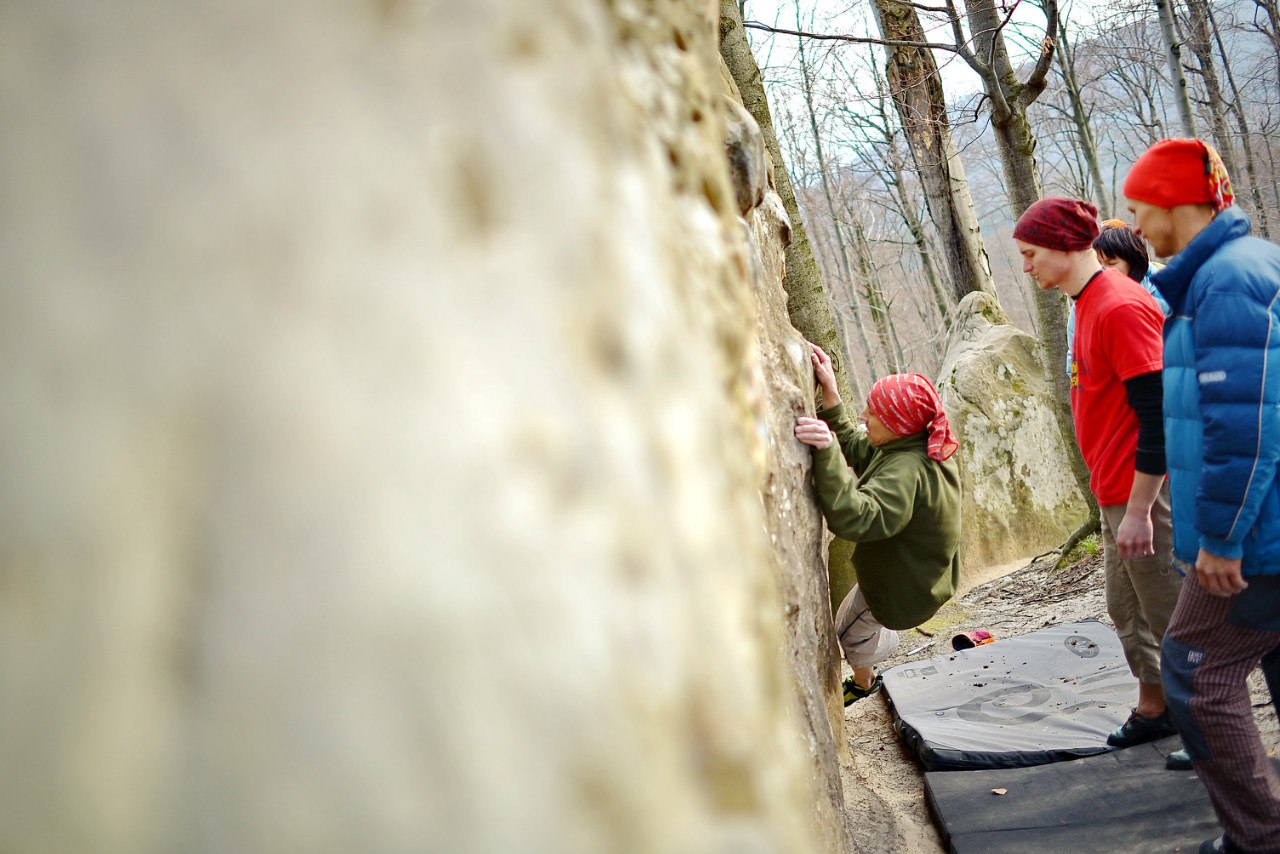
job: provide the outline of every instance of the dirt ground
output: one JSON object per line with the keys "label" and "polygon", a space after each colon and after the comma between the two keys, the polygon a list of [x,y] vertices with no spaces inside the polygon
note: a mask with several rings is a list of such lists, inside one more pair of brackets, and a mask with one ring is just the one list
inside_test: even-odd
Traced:
{"label": "dirt ground", "polygon": [[[1050,575],[1042,566],[1028,567],[1024,562],[979,573],[939,617],[921,628],[933,636],[914,630],[903,634],[898,653],[880,666],[886,668],[908,661],[919,661],[950,650],[950,637],[956,633],[981,628],[991,631],[997,639],[1012,637],[1052,625],[1094,619],[1112,625],[1105,608],[1100,554]],[[911,852],[915,854],[943,854],[946,850],[925,806],[922,767],[893,730],[891,715],[882,694],[847,707],[844,724],[850,754],[842,769],[845,800],[851,822],[854,851]],[[1260,673],[1256,670],[1250,680],[1256,719],[1271,755],[1280,749],[1280,728]],[[843,667],[845,676],[851,673],[846,663]]]}

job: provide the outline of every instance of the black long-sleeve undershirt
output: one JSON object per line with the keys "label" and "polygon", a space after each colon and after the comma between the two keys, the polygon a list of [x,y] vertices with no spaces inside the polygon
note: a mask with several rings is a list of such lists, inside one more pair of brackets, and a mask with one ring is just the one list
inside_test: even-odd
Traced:
{"label": "black long-sleeve undershirt", "polygon": [[1155,371],[1135,376],[1124,382],[1128,401],[1139,422],[1135,468],[1139,472],[1152,475],[1164,475],[1167,471],[1162,409],[1163,399],[1162,371]]}

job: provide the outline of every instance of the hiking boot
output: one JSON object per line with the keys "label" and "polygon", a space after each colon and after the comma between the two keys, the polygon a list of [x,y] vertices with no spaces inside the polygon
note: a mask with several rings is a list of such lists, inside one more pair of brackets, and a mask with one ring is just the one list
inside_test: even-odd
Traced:
{"label": "hiking boot", "polygon": [[859,700],[879,692],[882,686],[882,678],[877,674],[869,687],[864,688],[856,684],[852,676],[845,678],[842,683],[844,694],[844,703],[846,707]]}
{"label": "hiking boot", "polygon": [[1125,722],[1108,736],[1107,744],[1113,747],[1125,748],[1152,741],[1176,734],[1177,730],[1167,710],[1155,717],[1142,716],[1134,710]]}
{"label": "hiking boot", "polygon": [[1165,759],[1165,770],[1184,771],[1193,769],[1192,762],[1188,752],[1184,749],[1170,752]]}

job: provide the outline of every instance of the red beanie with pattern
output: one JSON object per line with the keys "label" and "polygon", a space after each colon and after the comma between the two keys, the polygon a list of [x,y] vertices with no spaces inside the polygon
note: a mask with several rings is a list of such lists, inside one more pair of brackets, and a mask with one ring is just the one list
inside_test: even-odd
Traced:
{"label": "red beanie with pattern", "polygon": [[1127,198],[1167,209],[1186,204],[1211,204],[1216,214],[1233,204],[1233,193],[1228,173],[1219,155],[1213,147],[1198,139],[1172,138],[1159,141],[1150,147],[1134,164],[1125,180],[1123,191]]}
{"label": "red beanie with pattern", "polygon": [[1058,196],[1050,196],[1037,201],[1028,208],[1019,219],[1013,231],[1013,237],[1023,242],[1059,251],[1073,252],[1091,248],[1093,241],[1099,234],[1096,206],[1082,200]]}

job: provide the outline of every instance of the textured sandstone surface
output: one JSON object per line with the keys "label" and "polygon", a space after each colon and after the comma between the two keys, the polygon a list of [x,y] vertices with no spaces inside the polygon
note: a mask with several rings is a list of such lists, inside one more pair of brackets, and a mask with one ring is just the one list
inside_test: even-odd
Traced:
{"label": "textured sandstone surface", "polygon": [[813,406],[802,346],[779,305],[784,215],[717,62],[715,4],[632,0],[222,2],[193,9],[149,0],[101,4],[47,0],[11,4],[0,32],[0,343],[0,453],[0,851],[124,852],[797,852],[842,850],[844,829],[832,718],[840,725],[820,529],[805,481],[808,459],[790,436],[792,415]]}

